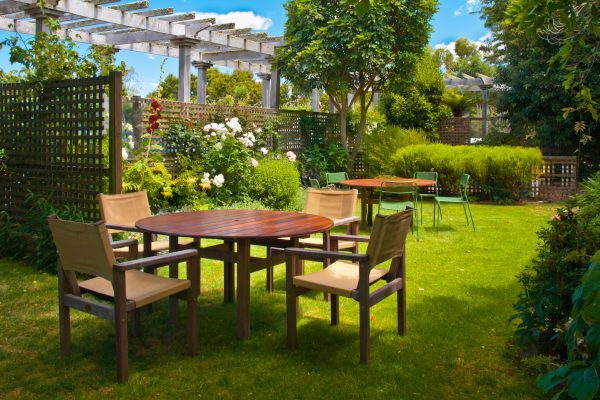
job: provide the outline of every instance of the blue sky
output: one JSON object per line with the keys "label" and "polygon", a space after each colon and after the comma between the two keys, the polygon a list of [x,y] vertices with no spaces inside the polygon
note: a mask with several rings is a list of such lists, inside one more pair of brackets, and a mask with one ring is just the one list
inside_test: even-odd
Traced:
{"label": "blue sky", "polygon": [[[219,1],[209,0],[150,0],[151,8],[174,7],[175,12],[195,11],[202,13],[210,13],[220,21],[227,21],[236,22],[236,26],[240,27],[244,24],[258,30],[264,30],[274,36],[283,34],[284,24],[286,18],[282,0],[262,0],[258,1],[224,0]],[[474,41],[481,41],[488,33],[478,15],[471,13],[479,8],[479,0],[440,0],[439,9],[432,22],[434,30],[429,41],[432,46],[441,45],[447,46],[460,37],[466,37]],[[159,70],[163,58],[140,53],[120,51],[117,58],[124,61],[136,71],[136,87],[140,94],[144,95],[149,91],[153,89],[159,80]],[[8,52],[3,48],[0,52],[0,68],[8,70],[12,68],[8,60]],[[166,62],[165,73],[177,73],[177,60],[171,59]],[[11,35],[5,32],[0,32],[0,41]],[[124,3],[130,1],[120,1]]]}

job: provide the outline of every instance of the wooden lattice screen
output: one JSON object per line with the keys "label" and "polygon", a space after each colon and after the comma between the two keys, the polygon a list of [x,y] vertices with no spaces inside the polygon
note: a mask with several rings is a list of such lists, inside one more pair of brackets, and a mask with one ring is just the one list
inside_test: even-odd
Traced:
{"label": "wooden lattice screen", "polygon": [[28,207],[25,199],[29,193],[47,197],[54,206],[73,206],[88,220],[95,220],[100,218],[96,197],[98,192],[120,192],[121,182],[121,72],[114,72],[107,77],[47,82],[42,85],[14,84],[0,85],[0,147],[7,151],[7,173],[0,175],[0,210],[5,210],[18,219],[23,219]]}
{"label": "wooden lattice screen", "polygon": [[[339,122],[339,115],[333,114],[291,110],[281,110],[266,108],[209,104],[186,103],[164,100],[160,100],[162,117],[160,121],[162,130],[168,129],[171,120],[183,118],[211,122],[211,116],[217,115],[223,117],[237,117],[242,118],[249,124],[255,124],[259,127],[269,120],[277,120],[280,136],[278,145],[281,151],[293,151],[298,153],[305,149],[310,139],[309,135],[313,134],[323,135],[326,142],[339,142],[340,135]],[[150,100],[137,97],[133,97],[134,132],[138,139],[145,127],[149,116],[149,110]],[[168,152],[174,151],[164,138],[157,138]]]}
{"label": "wooden lattice screen", "polygon": [[445,119],[440,122],[439,131],[440,142],[444,144],[457,145],[462,145],[469,144],[471,135],[470,118],[451,118]]}
{"label": "wooden lattice screen", "polygon": [[574,156],[543,156],[543,163],[542,171],[538,179],[532,183],[532,193],[534,197],[546,200],[563,200],[576,193],[578,188],[577,179],[577,158]]}

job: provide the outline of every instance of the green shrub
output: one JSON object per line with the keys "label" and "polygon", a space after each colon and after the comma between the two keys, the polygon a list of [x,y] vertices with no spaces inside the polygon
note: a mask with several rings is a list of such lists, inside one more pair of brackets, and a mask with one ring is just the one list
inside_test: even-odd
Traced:
{"label": "green shrub", "polygon": [[428,143],[428,140],[424,132],[418,129],[406,129],[391,125],[377,128],[367,132],[363,139],[363,151],[367,159],[369,171],[370,175],[382,175],[389,174],[393,169],[392,157],[398,149],[411,145],[422,144]]}
{"label": "green shrub", "polygon": [[27,202],[30,208],[25,215],[25,222],[20,223],[15,221],[5,212],[0,213],[0,257],[11,257],[15,259],[22,259],[31,263],[41,270],[56,272],[57,253],[47,221],[49,215],[56,214],[62,219],[77,221],[83,221],[82,214],[72,207],[54,207],[48,199],[31,194],[27,198]]}
{"label": "green shrub", "polygon": [[483,195],[489,197],[497,199],[518,199],[523,196],[523,191],[529,187],[535,175],[535,171],[541,166],[542,161],[540,149],[534,148],[528,148],[504,146],[493,147],[485,146],[453,146],[440,144],[408,146],[397,150],[392,158],[391,169],[382,171],[385,174],[400,176],[411,176],[417,171],[436,171],[439,175],[439,183],[456,191],[456,185],[463,173],[467,173],[471,175],[473,185],[479,186],[483,191]]}
{"label": "green shrub", "polygon": [[299,168],[301,168],[303,180],[306,181],[309,177],[313,177],[319,180],[322,186],[326,181],[325,176],[326,172],[348,172],[348,164],[349,154],[342,145],[334,143],[320,145],[316,144],[308,146],[305,150],[299,157]]}
{"label": "green shrub", "polygon": [[515,335],[519,342],[545,354],[566,355],[566,348],[562,333],[566,331],[570,320],[573,294],[589,264],[590,258],[600,247],[600,172],[583,184],[582,193],[569,199],[564,208],[559,208],[549,225],[538,233],[541,243],[536,257],[518,278],[522,288],[514,308],[516,312],[512,318],[519,321]]}
{"label": "green shrub", "polygon": [[592,258],[592,263],[584,275],[581,283],[575,290],[572,296],[573,306],[571,313],[572,320],[565,335],[568,351],[567,363],[541,377],[537,384],[545,391],[558,391],[553,398],[566,395],[579,400],[591,400],[600,396],[600,263],[600,250]]}
{"label": "green shrub", "polygon": [[261,162],[254,170],[250,178],[249,187],[251,197],[258,200],[268,208],[282,210],[292,210],[298,208],[297,199],[299,198],[300,184],[300,178],[299,173],[294,163],[286,159],[272,160]]}

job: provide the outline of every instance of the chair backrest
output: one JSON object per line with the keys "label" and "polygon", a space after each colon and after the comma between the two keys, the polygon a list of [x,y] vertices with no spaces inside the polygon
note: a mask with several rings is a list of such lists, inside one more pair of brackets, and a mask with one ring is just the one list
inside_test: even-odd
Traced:
{"label": "chair backrest", "polygon": [[116,261],[110,242],[109,235],[105,225],[103,222],[92,224],[62,220],[55,216],[49,216],[48,222],[58,253],[61,265],[64,271],[74,271],[104,278],[112,282],[113,278],[112,268]]}
{"label": "chair backrest", "polygon": [[[99,202],[102,219],[106,224],[113,224],[129,226],[135,226],[135,222],[143,218],[150,217],[151,213],[148,199],[146,191],[121,194],[98,194],[97,197]],[[117,233],[122,231],[110,229],[108,233]]]}
{"label": "chair backrest", "polygon": [[347,180],[348,176],[346,172],[327,172],[326,175],[326,181],[327,185],[333,184],[337,184],[343,180]]}
{"label": "chair backrest", "polygon": [[356,189],[348,190],[324,189],[318,189],[308,188],[304,208],[305,213],[320,215],[335,220],[354,216],[355,214],[358,192]]}
{"label": "chair backrest", "polygon": [[317,188],[317,189],[321,187],[318,179],[313,178],[309,178],[310,186],[313,188]]}
{"label": "chair backrest", "polygon": [[459,184],[459,189],[460,195],[463,200],[468,200],[468,196],[467,194],[470,177],[470,175],[468,174],[463,174],[460,179]]}
{"label": "chair backrest", "polygon": [[417,186],[414,181],[383,181],[380,187],[379,209],[386,209],[397,210],[398,203],[407,203],[408,206],[414,201],[416,196]]}
{"label": "chair backrest", "polygon": [[407,210],[386,216],[379,214],[376,215],[366,253],[369,257],[370,268],[372,268],[385,261],[404,255],[406,238],[410,229],[413,213],[412,208]]}

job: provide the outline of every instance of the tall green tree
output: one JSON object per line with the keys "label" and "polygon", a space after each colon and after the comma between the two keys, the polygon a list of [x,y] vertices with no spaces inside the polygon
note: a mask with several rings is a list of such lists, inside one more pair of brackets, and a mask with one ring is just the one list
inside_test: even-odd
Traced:
{"label": "tall green tree", "polygon": [[[586,154],[598,153],[599,149],[600,127],[598,123],[590,119],[586,130],[575,132],[573,128],[584,116],[585,110],[565,114],[565,109],[572,107],[577,91],[572,89],[565,90],[564,82],[569,79],[569,72],[557,62],[552,62],[553,57],[560,52],[561,43],[547,39],[542,35],[530,35],[521,28],[514,17],[510,16],[507,12],[510,6],[515,0],[482,0],[482,14],[486,25],[493,33],[490,49],[490,61],[497,66],[495,81],[503,88],[497,94],[497,103],[498,111],[504,114],[510,124],[512,136],[518,138],[523,142],[539,145],[547,152],[566,154],[577,152],[582,160]],[[600,68],[598,64],[590,65],[587,81],[591,98],[597,98],[600,93]]]}
{"label": "tall green tree", "polygon": [[435,49],[434,56],[438,61],[440,67],[445,67],[446,71],[454,75],[460,75],[465,74],[476,77],[479,73],[490,77],[494,75],[494,67],[484,59],[480,48],[473,42],[468,39],[463,37],[455,40],[455,55],[447,49],[441,48]]}
{"label": "tall green tree", "polygon": [[356,2],[341,0],[288,0],[285,5],[288,17],[284,34],[287,46],[280,49],[277,58],[278,65],[284,76],[307,93],[314,88],[324,89],[332,98],[341,119],[342,142],[347,147],[347,116],[349,108],[358,103],[360,118],[356,133],[353,159],[359,149],[366,124],[367,111],[372,101],[371,93],[384,85],[390,77],[410,72],[427,43],[431,29],[430,20],[437,8],[437,0],[379,0],[364,9],[357,10]]}

